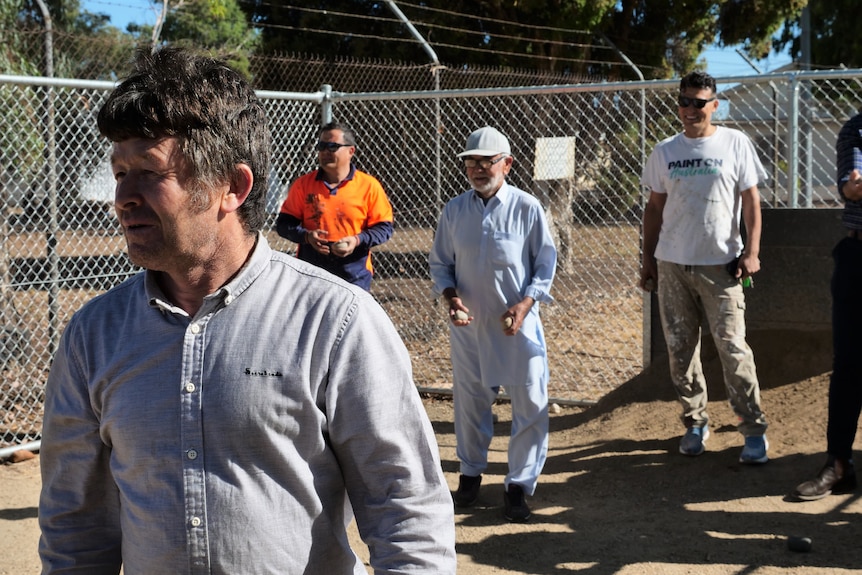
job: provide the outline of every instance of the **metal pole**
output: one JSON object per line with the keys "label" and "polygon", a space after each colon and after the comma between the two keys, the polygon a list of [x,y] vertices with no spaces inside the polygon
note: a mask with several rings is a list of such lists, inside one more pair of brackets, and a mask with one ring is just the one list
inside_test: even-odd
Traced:
{"label": "metal pole", "polygon": [[[404,24],[413,37],[419,41],[432,63],[432,73],[434,77],[434,91],[439,93],[440,87],[439,70],[444,67],[439,64],[439,59],[432,47],[422,36],[396,4],[393,0],[386,0],[388,7]],[[442,208],[442,130],[441,107],[439,97],[435,97],[435,155],[436,171],[435,183],[436,191],[435,203],[438,213]]]}
{"label": "metal pole", "polygon": [[0,448],[0,461],[10,456],[15,452],[24,450],[33,452],[34,451],[39,451],[41,447],[41,440],[31,442],[12,446],[4,448]]}
{"label": "metal pole", "polygon": [[412,36],[418,40],[429,57],[434,64],[439,64],[439,60],[435,52],[428,42],[424,39],[418,31],[398,7],[393,0],[386,0],[387,4],[393,13],[405,24]]}
{"label": "metal pole", "polygon": [[[804,123],[801,127],[803,140],[801,148],[804,155],[801,163],[802,173],[801,180],[805,183],[802,189],[804,203],[804,207],[809,208],[813,206],[813,152],[812,147],[814,110],[815,102],[811,92],[811,81],[805,81],[802,85],[802,99]],[[811,67],[810,14],[810,9],[807,5],[803,10],[801,16],[801,36],[800,40],[801,54],[801,67],[803,71],[809,71]]]}
{"label": "metal pole", "polygon": [[[643,327],[642,336],[642,360],[644,369],[650,366],[653,355],[652,344],[653,323],[652,318],[653,304],[656,300],[651,291],[643,291],[642,295],[643,307],[642,323]],[[646,165],[646,115],[645,88],[640,88],[640,144],[641,166]],[[636,65],[602,33],[601,38],[631,67],[639,78],[641,82],[645,81],[645,77]]]}
{"label": "metal pole", "polygon": [[[53,86],[46,86],[46,172],[49,218],[48,228],[46,232],[46,253],[49,269],[48,304],[48,337],[49,355],[53,355],[59,343],[59,316],[58,311],[59,289],[59,259],[57,250],[58,210],[56,138],[54,99]],[[52,19],[47,6],[42,0],[36,0],[45,21],[45,72],[47,77],[52,78],[54,74],[53,59]]]}
{"label": "metal pole", "polygon": [[788,176],[788,187],[790,195],[790,208],[798,208],[798,197],[799,191],[797,182],[798,176],[799,150],[799,98],[800,84],[798,74],[792,74],[789,86],[789,93],[790,111],[788,121],[788,151],[789,155]]}
{"label": "metal pole", "polygon": [[332,85],[325,84],[321,86],[322,97],[321,106],[321,126],[325,125],[332,121]]}
{"label": "metal pole", "polygon": [[[779,113],[778,92],[777,87],[773,81],[769,81],[769,85],[771,89],[773,109],[773,142],[772,146],[773,150],[772,165],[772,191],[773,207],[778,207],[778,181],[779,143],[779,130],[780,126]],[[758,68],[742,50],[736,49],[737,54],[741,57],[759,74],[763,74],[762,70]]]}

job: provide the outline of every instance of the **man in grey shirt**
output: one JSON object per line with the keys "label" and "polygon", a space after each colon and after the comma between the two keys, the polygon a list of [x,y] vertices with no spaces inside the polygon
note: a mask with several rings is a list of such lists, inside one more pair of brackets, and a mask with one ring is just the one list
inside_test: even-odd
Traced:
{"label": "man in grey shirt", "polygon": [[132,262],[146,270],[86,304],[68,323],[47,382],[41,458],[43,485],[39,512],[43,574],[142,574],[235,574],[366,573],[347,541],[346,526],[354,514],[376,573],[455,573],[453,511],[433,432],[413,383],[409,357],[390,320],[368,293],[306,263],[272,250],[261,233],[270,143],[263,106],[247,83],[224,63],[180,50],[164,49],[153,54],[141,52],[132,75],[115,89],[98,114],[99,131],[113,142],[111,161],[116,182],[115,207]]}

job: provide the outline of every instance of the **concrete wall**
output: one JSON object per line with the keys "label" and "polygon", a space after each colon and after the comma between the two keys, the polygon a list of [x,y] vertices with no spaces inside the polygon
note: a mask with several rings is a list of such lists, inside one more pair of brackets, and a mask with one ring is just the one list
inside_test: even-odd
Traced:
{"label": "concrete wall", "polygon": [[[846,233],[841,224],[841,209],[764,209],[761,254],[762,269],[755,277],[754,287],[746,289],[746,317],[748,341],[755,353],[761,384],[776,385],[820,374],[831,369],[831,298],[829,286],[832,272],[831,249]],[[652,369],[666,369],[667,354],[658,314],[656,295],[645,300],[645,362]],[[703,355],[706,370],[710,371],[709,363],[716,363],[717,359],[710,335],[705,335],[703,342]]]}
{"label": "concrete wall", "polygon": [[831,297],[829,288],[833,265],[830,253],[834,246],[847,233],[841,224],[841,209],[771,209],[762,211],[763,227],[761,246],[762,270],[755,277],[755,285],[746,291],[746,318],[749,331],[782,329],[814,331],[831,329]]}

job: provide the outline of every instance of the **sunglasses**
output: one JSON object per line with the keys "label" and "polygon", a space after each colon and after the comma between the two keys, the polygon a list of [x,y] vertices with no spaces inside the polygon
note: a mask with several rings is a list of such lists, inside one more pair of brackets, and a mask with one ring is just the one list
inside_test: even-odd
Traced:
{"label": "sunglasses", "polygon": [[473,168],[480,167],[486,170],[490,168],[497,163],[503,160],[508,156],[503,155],[498,158],[494,160],[486,159],[481,159],[477,160],[472,158],[464,158],[464,164],[466,168]]}
{"label": "sunglasses", "polygon": [[334,152],[338,151],[342,147],[350,147],[350,144],[345,144],[333,142],[327,142],[319,141],[315,147],[317,151],[321,152],[325,151]]}
{"label": "sunglasses", "polygon": [[703,109],[706,105],[708,103],[716,100],[718,98],[715,97],[707,99],[692,98],[680,95],[678,98],[678,103],[679,107],[685,108],[691,105],[698,109]]}

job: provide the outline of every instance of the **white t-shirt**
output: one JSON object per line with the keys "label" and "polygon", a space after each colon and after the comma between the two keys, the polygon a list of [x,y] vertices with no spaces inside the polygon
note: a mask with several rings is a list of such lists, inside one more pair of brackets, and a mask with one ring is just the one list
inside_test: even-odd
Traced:
{"label": "white t-shirt", "polygon": [[740,233],[741,205],[741,191],[755,186],[766,179],[767,175],[748,136],[739,130],[718,126],[713,134],[703,138],[688,138],[682,133],[664,140],[656,145],[645,166],[641,184],[653,192],[667,194],[661,229],[655,255],[657,259],[685,265],[715,265],[727,263],[741,253],[743,245]]}

